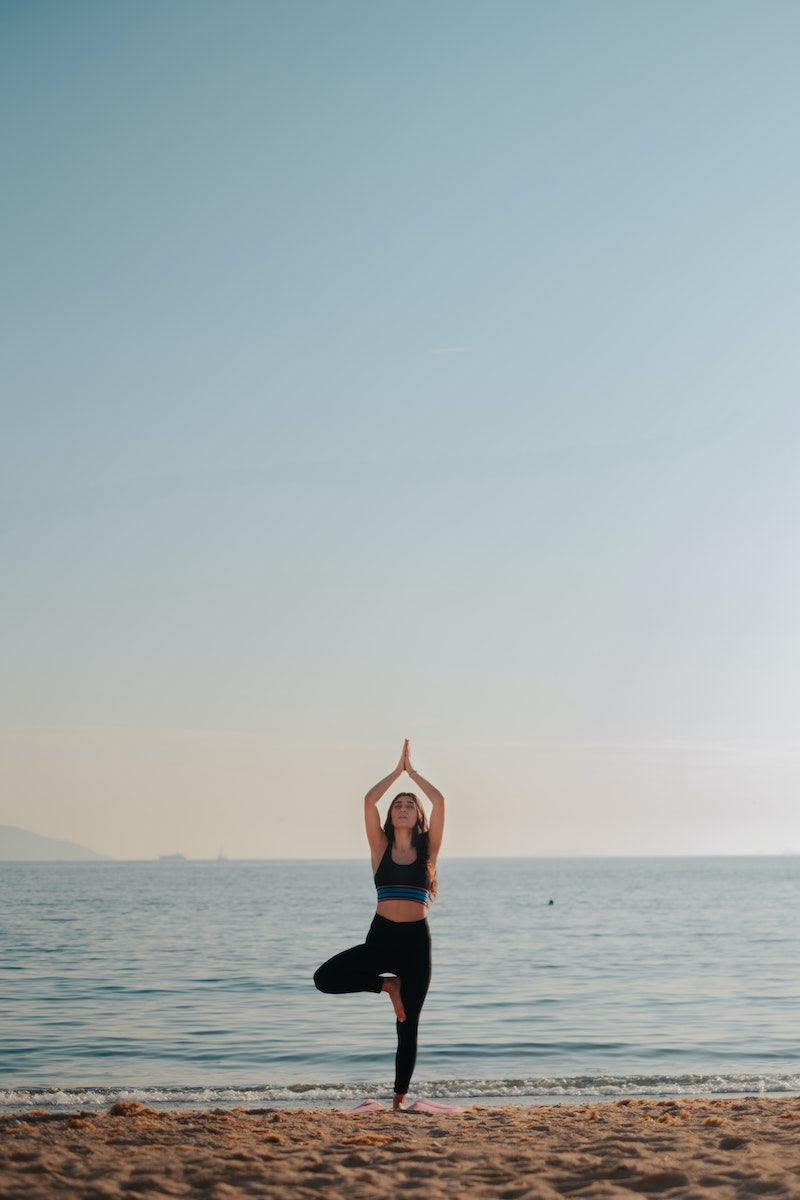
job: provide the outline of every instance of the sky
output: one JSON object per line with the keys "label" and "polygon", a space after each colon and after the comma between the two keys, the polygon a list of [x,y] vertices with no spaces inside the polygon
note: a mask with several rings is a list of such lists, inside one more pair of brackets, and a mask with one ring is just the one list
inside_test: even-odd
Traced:
{"label": "sky", "polygon": [[419,769],[448,797],[447,855],[727,854],[800,852],[799,453],[800,93],[796,65],[800,11],[794,0],[524,0],[171,1],[164,4],[6,0],[0,6],[2,312],[0,820],[118,857],[356,857],[364,853],[362,795],[395,765],[406,736]]}

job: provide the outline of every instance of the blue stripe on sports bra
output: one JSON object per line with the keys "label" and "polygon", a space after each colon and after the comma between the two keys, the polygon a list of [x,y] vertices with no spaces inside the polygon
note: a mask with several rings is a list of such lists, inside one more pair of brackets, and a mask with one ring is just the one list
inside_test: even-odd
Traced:
{"label": "blue stripe on sports bra", "polygon": [[427,889],[409,886],[393,885],[377,887],[377,897],[378,903],[385,900],[409,900],[428,905],[429,901],[429,893]]}

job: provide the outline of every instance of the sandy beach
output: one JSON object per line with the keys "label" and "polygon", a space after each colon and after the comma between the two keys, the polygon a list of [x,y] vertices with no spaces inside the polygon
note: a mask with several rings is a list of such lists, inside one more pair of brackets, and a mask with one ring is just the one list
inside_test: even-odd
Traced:
{"label": "sandy beach", "polygon": [[558,1197],[629,1198],[633,1195],[730,1200],[759,1195],[792,1198],[800,1197],[800,1098],[662,1101],[630,1100],[587,1106],[472,1108],[462,1112],[421,1113],[261,1110],[256,1111],[158,1112],[133,1103],[119,1103],[103,1114],[17,1113],[0,1118],[0,1195],[5,1200],[147,1196],[193,1196],[230,1200],[241,1197],[323,1197],[372,1200],[408,1190],[432,1199],[456,1196],[508,1200],[553,1200]]}

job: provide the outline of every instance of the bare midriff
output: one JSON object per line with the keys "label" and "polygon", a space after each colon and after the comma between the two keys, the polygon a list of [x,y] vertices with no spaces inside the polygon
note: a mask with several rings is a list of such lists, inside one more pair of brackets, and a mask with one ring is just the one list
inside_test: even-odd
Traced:
{"label": "bare midriff", "polygon": [[400,923],[422,920],[427,916],[427,905],[413,900],[402,900],[395,899],[380,901],[377,905],[376,914],[388,920]]}

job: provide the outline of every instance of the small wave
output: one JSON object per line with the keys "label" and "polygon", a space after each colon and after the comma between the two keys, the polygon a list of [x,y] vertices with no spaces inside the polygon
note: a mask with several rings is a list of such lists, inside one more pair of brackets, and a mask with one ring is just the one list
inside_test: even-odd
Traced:
{"label": "small wave", "polygon": [[[500,1104],[509,1103],[573,1103],[612,1100],[624,1097],[657,1098],[692,1096],[780,1095],[800,1093],[800,1074],[758,1075],[686,1075],[666,1076],[587,1076],[558,1078],[538,1077],[512,1079],[457,1079],[422,1082],[414,1089],[415,1095],[424,1098]],[[19,1088],[0,1090],[0,1111],[102,1111],[120,1100],[135,1101],[158,1109],[271,1108],[330,1108],[354,1104],[372,1095],[391,1100],[391,1083],[303,1083],[254,1087],[155,1087]]]}

